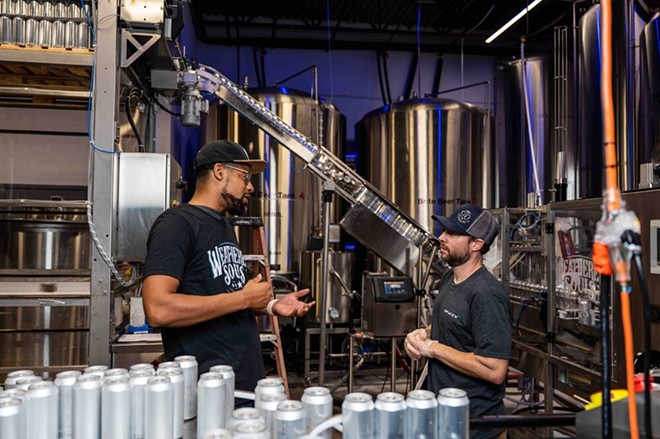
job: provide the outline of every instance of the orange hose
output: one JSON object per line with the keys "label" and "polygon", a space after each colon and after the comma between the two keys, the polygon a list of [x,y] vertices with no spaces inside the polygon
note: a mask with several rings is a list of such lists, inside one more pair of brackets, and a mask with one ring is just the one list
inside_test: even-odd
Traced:
{"label": "orange hose", "polygon": [[618,188],[616,148],[614,106],[612,88],[612,17],[611,0],[603,0],[601,3],[601,37],[602,55],[601,78],[601,91],[605,153],[606,181],[606,204],[608,213],[619,209],[621,197]]}
{"label": "orange hose", "polygon": [[634,374],[634,365],[633,342],[632,328],[630,306],[630,294],[624,290],[628,288],[628,284],[622,284],[621,301],[621,309],[624,337],[626,372],[626,380],[628,395],[628,405],[629,419],[630,437],[633,439],[639,439],[637,413]]}

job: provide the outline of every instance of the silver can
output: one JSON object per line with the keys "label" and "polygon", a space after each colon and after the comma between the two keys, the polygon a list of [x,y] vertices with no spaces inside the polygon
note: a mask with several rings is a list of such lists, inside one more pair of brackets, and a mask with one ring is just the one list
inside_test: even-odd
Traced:
{"label": "silver can", "polygon": [[406,428],[408,432],[405,437],[417,439],[434,439],[436,435],[437,413],[437,409],[438,403],[433,392],[425,390],[414,390],[407,393],[406,404]]}
{"label": "silver can", "polygon": [[102,365],[94,365],[88,367],[84,369],[83,373],[84,375],[93,374],[99,376],[102,381],[105,376],[105,372],[109,369],[108,366]]}
{"label": "silver can", "polygon": [[35,383],[44,381],[41,377],[37,376],[26,376],[28,377],[24,377],[17,379],[15,387],[23,390],[28,391],[30,386]]}
{"label": "silver can", "polygon": [[[234,439],[270,439],[271,435],[265,424],[262,422],[256,421],[252,423],[247,423],[239,425],[236,429],[233,436]],[[272,436],[273,438],[276,436]]]}
{"label": "silver can", "polygon": [[[322,387],[311,387],[304,389],[301,401],[304,407],[305,411],[306,428],[310,429],[318,425],[331,417],[333,412],[333,400],[331,395],[329,389]],[[323,437],[330,439],[331,435],[331,430],[327,430],[322,433]]]}
{"label": "silver can", "polygon": [[129,369],[129,373],[131,373],[134,371],[148,371],[150,374],[150,376],[155,376],[156,374],[155,368],[153,364],[147,363],[137,363],[139,364],[135,364],[131,365]]}
{"label": "silver can", "polygon": [[169,378],[164,376],[156,376],[148,379],[145,398],[145,438],[162,438],[164,439],[173,437],[173,427],[174,425],[172,417],[165,415],[173,412],[173,387]]}
{"label": "silver can", "polygon": [[398,393],[392,392],[378,393],[375,403],[375,410],[374,414],[375,426],[375,438],[392,439],[404,437],[405,433],[406,404],[404,396]]}
{"label": "silver can", "polygon": [[368,394],[360,392],[354,392],[346,395],[342,404],[343,439],[372,439],[374,436],[374,403],[372,397]]}
{"label": "silver can", "polygon": [[55,17],[58,18],[68,18],[69,15],[68,6],[64,1],[65,0],[58,0],[60,1],[56,1],[54,8]]}
{"label": "silver can", "polygon": [[437,399],[438,403],[438,423],[439,439],[468,439],[470,435],[469,430],[469,400],[465,391],[461,389],[453,388],[440,389]]}
{"label": "silver can", "polygon": [[287,397],[283,394],[275,394],[271,395],[264,395],[260,400],[259,405],[255,404],[255,408],[257,408],[264,419],[267,427],[269,431],[273,432],[274,414],[277,410],[278,405],[282,402],[286,401]]}
{"label": "silver can", "polygon": [[58,389],[52,381],[42,381],[31,384],[28,390],[28,401],[27,408],[28,420],[27,439],[58,439],[58,412],[59,408],[58,393]]}
{"label": "silver can", "polygon": [[73,391],[73,439],[92,438],[100,438],[101,422],[102,379],[96,372],[79,376],[76,380]]}
{"label": "silver can", "polygon": [[124,368],[114,368],[110,369],[107,369],[104,373],[104,378],[115,377],[119,376],[128,378],[129,376],[128,370]]}
{"label": "silver can", "polygon": [[152,367],[152,370],[144,369],[131,370],[129,373],[130,377],[129,381],[131,386],[131,413],[132,417],[131,424],[131,439],[144,439],[145,409],[145,404],[146,388],[149,378],[151,378],[154,371]]}
{"label": "silver can", "polygon": [[28,420],[27,411],[27,392],[24,390],[16,388],[11,389],[0,392],[0,398],[9,398],[18,399],[21,403],[21,408],[19,418],[19,422],[20,424],[19,429],[21,433],[21,438],[25,437],[27,433],[27,424]]}
{"label": "silver can", "polygon": [[83,21],[83,22],[78,23],[77,35],[75,44],[75,48],[88,49],[91,47],[90,41],[91,41],[89,26],[87,22]]}
{"label": "silver can", "polygon": [[188,420],[197,416],[197,392],[198,370],[198,364],[196,358],[190,355],[184,355],[175,357],[175,361],[178,361],[183,372],[184,378],[184,419]]}
{"label": "silver can", "polygon": [[5,386],[5,390],[8,390],[16,386],[16,381],[20,378],[22,378],[35,375],[32,370],[17,370],[15,371],[9,372],[4,382]]}
{"label": "silver can", "polygon": [[265,378],[257,381],[257,385],[254,390],[255,396],[255,406],[263,396],[269,394],[275,394],[280,393],[284,395],[285,391],[282,380],[278,378]]}
{"label": "silver can", "polygon": [[54,0],[43,0],[42,7],[42,16],[45,17],[54,17],[55,9],[54,4]]}
{"label": "silver can", "polygon": [[28,9],[29,11],[29,15],[33,17],[38,17],[42,16],[43,12],[43,8],[41,2],[37,0],[30,0],[29,3]]}
{"label": "silver can", "polygon": [[181,366],[179,362],[175,361],[165,361],[167,362],[163,362],[158,365],[158,370],[160,370],[170,368],[181,368]]}
{"label": "silver can", "polygon": [[217,365],[211,367],[209,371],[219,373],[224,380],[226,384],[225,386],[226,398],[225,402],[226,406],[226,425],[228,425],[229,419],[234,410],[235,406],[235,400],[234,396],[235,386],[235,374],[232,366],[226,365]]}
{"label": "silver can", "polygon": [[273,424],[273,439],[295,439],[299,436],[305,433],[306,428],[305,419],[305,411],[303,405],[300,401],[288,400],[279,404],[277,410],[274,415]]}
{"label": "silver can", "polygon": [[3,439],[23,439],[24,435],[21,429],[21,417],[20,417],[22,406],[21,400],[14,398],[4,397],[0,397],[0,434]]}
{"label": "silver can", "polygon": [[10,0],[0,0],[0,14],[13,14],[12,7],[13,9],[12,1]]}
{"label": "silver can", "polygon": [[265,425],[265,421],[264,419],[256,408],[249,407],[245,407],[234,410],[230,419],[228,427],[229,431],[235,431],[238,426],[247,423],[252,423],[256,421],[263,422]]}
{"label": "silver can", "polygon": [[25,46],[26,42],[26,34],[25,19],[21,17],[16,17],[13,19],[14,43],[20,46]]}
{"label": "silver can", "polygon": [[[39,23],[38,39],[40,47],[46,48],[50,46],[51,42],[51,37],[52,23],[47,20],[40,20]],[[101,367],[99,366],[90,366],[93,367]]]}
{"label": "silver can", "polygon": [[25,42],[26,46],[31,47],[35,46],[39,44],[38,35],[38,30],[39,26],[38,21],[32,18],[26,19],[25,29],[25,33],[26,37]]}
{"label": "silver can", "polygon": [[80,3],[76,0],[71,0],[68,6],[68,9],[69,17],[74,18],[79,18],[84,16],[82,12],[82,9]]}
{"label": "silver can", "polygon": [[12,19],[6,16],[0,16],[0,44],[12,44],[14,35],[13,28]]}
{"label": "silver can", "polygon": [[218,428],[226,427],[225,418],[225,398],[226,394],[225,389],[226,383],[219,373],[212,372],[208,372],[201,375],[198,381],[197,404],[198,408],[197,417],[197,439],[203,439],[208,432]]}
{"label": "silver can", "polygon": [[173,398],[174,398],[172,415],[173,419],[173,439],[182,438],[184,433],[183,429],[184,421],[183,406],[184,408],[184,378],[183,371],[179,368],[158,369],[158,375],[169,377],[173,387]]}
{"label": "silver can", "polygon": [[57,374],[54,382],[59,391],[59,420],[58,424],[59,436],[60,439],[70,439],[73,435],[73,389],[77,379],[82,373],[78,371],[65,371]]}
{"label": "silver can", "polygon": [[29,12],[28,3],[26,0],[13,0],[14,5],[13,10],[14,8],[14,14],[19,15],[28,15]]}
{"label": "silver can", "polygon": [[230,431],[226,429],[222,428],[218,428],[216,429],[210,430],[204,437],[203,439],[232,439],[232,435]]}
{"label": "silver can", "polygon": [[101,439],[129,438],[131,429],[131,397],[129,377],[121,375],[105,377],[102,390],[102,400]]}
{"label": "silver can", "polygon": [[51,38],[51,47],[58,48],[64,48],[65,32],[65,26],[64,22],[60,21],[55,21],[52,23]]}

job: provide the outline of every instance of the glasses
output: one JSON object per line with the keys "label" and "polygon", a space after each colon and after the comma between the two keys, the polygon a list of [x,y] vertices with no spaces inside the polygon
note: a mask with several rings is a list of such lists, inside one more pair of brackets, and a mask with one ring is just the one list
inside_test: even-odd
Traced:
{"label": "glasses", "polygon": [[250,172],[238,167],[223,163],[223,166],[240,172],[244,174],[243,178],[246,183],[250,183],[251,178],[251,174]]}

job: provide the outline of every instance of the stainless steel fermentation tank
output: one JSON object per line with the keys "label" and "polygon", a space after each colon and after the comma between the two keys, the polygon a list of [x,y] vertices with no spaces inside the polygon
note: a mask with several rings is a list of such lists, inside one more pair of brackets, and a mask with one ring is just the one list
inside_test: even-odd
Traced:
{"label": "stainless steel fermentation tank", "polygon": [[660,161],[660,149],[656,149],[656,157],[652,157],[651,153],[660,143],[660,14],[656,13],[645,27],[640,36],[641,65],[640,72],[640,81],[641,95],[647,98],[639,100],[639,129],[637,159],[640,164]]}
{"label": "stainless steel fermentation tank", "polygon": [[356,126],[356,135],[359,169],[371,183],[422,226],[437,236],[439,229],[430,215],[449,213],[461,204],[472,203],[489,208],[497,203],[495,166],[496,162],[489,132],[490,123],[484,111],[472,105],[444,99],[427,98],[399,102],[377,109],[367,114]]}
{"label": "stainless steel fermentation tank", "polygon": [[[210,111],[205,132],[207,139],[225,138],[238,142],[246,148],[251,157],[261,157],[269,163],[265,173],[252,177],[255,193],[247,215],[264,218],[271,268],[280,274],[287,275],[298,273],[300,269],[300,252],[306,250],[309,236],[320,237],[321,217],[321,187],[318,178],[305,169],[306,163],[256,126],[227,106],[215,106]],[[322,145],[336,156],[343,158],[346,133],[345,118],[334,105],[321,101],[318,108],[316,102],[309,94],[280,86],[271,88],[247,90],[249,94],[287,123],[318,144]],[[336,196],[330,223],[338,222],[340,201]],[[239,236],[239,242],[249,242],[249,236]]]}

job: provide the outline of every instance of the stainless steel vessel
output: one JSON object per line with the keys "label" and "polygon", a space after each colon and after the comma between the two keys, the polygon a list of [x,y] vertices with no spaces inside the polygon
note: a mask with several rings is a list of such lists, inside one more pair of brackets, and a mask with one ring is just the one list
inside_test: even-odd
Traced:
{"label": "stainless steel vessel", "polygon": [[[248,215],[263,217],[268,244],[271,269],[283,274],[299,272],[299,253],[305,249],[309,235],[318,235],[321,224],[321,189],[317,178],[304,168],[306,163],[262,131],[225,105],[211,110],[208,119],[211,125],[206,128],[207,139],[226,138],[238,142],[247,149],[251,157],[261,157],[269,163],[266,172],[252,178],[255,189],[254,199],[251,203]],[[309,94],[284,87],[262,89],[251,89],[247,92],[287,123],[317,143],[321,144],[338,157],[343,157],[345,137],[345,118],[334,105],[322,101],[318,112],[316,102]],[[247,243],[248,236],[239,236],[239,241]],[[323,129],[318,130],[317,113]],[[334,213],[333,223],[338,219]],[[217,116],[213,118],[214,111]]]}
{"label": "stainless steel vessel", "polygon": [[[333,324],[348,323],[349,319],[351,300],[345,293],[352,291],[352,277],[354,254],[350,252],[329,252],[330,284],[326,301],[326,321]],[[316,251],[306,251],[301,254],[301,273],[300,284],[301,288],[310,288],[316,302],[315,312],[307,315],[316,322],[320,322],[320,313],[321,293],[323,292],[321,267],[322,257],[322,252]]]}
{"label": "stainless steel vessel", "polygon": [[640,35],[641,66],[640,71],[640,99],[638,103],[640,116],[639,123],[638,164],[647,163],[652,161],[651,153],[656,145],[660,144],[660,42],[657,37],[660,33],[660,13],[656,13],[643,30]]}
{"label": "stainless steel vessel", "polygon": [[490,137],[484,133],[488,125],[485,112],[471,105],[444,99],[427,98],[400,102],[369,112],[356,126],[356,137],[360,170],[373,185],[428,231],[439,235],[437,223],[431,219],[432,214],[447,214],[460,204],[473,203],[485,207],[493,206],[496,201],[495,162]]}

